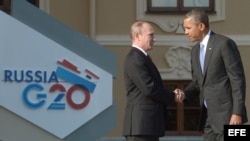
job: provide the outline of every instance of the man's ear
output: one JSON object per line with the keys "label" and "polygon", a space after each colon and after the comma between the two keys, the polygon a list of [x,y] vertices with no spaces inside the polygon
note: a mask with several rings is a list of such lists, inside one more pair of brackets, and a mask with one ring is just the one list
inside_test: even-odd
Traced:
{"label": "man's ear", "polygon": [[205,24],[203,23],[199,23],[199,28],[201,31],[205,30]]}
{"label": "man's ear", "polygon": [[135,33],[134,36],[136,40],[137,38],[138,42],[140,39],[140,35],[139,37],[140,34],[139,33]]}

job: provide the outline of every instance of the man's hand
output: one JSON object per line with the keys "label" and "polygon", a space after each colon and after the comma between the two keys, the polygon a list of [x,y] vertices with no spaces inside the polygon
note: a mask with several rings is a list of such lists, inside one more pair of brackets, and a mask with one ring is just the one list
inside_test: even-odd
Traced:
{"label": "man's hand", "polygon": [[182,103],[185,97],[185,95],[183,91],[179,89],[175,89],[174,91],[175,95],[175,101],[178,103]]}
{"label": "man's hand", "polygon": [[241,125],[242,123],[242,119],[241,115],[233,114],[231,117],[229,125]]}

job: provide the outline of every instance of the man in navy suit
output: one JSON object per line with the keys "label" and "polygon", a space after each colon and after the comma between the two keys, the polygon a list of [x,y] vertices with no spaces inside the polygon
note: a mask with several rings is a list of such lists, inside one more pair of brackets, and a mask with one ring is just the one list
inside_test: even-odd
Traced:
{"label": "man in navy suit", "polygon": [[164,136],[165,132],[166,120],[167,113],[166,108],[168,104],[175,101],[175,97],[177,102],[182,99],[181,95],[177,95],[173,92],[164,88],[162,80],[160,75],[157,69],[147,53],[153,48],[154,41],[155,43],[154,31],[151,25],[147,22],[141,21],[136,21],[131,27],[131,34],[132,46],[130,50],[125,59],[124,66],[124,77],[125,85],[127,92],[127,102],[125,112],[123,134],[126,137],[126,141],[159,141],[159,137]]}
{"label": "man in navy suit", "polygon": [[205,11],[201,9],[194,9],[188,12],[184,18],[184,23],[185,34],[189,37],[190,41],[198,43],[192,48],[191,55],[192,81],[184,90],[185,101],[191,101],[195,95],[200,97],[200,104],[202,108],[201,117],[201,129],[204,133],[203,136],[205,141],[224,141],[223,131],[226,124],[233,125],[239,125],[248,122],[245,104],[246,86],[244,71],[240,53],[235,42],[229,38],[222,35],[217,34],[210,30],[209,25],[209,18]]}

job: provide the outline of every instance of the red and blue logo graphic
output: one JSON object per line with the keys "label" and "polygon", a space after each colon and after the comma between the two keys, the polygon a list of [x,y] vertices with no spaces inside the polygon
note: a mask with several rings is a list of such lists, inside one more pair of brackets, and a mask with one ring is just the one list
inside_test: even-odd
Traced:
{"label": "red and blue logo graphic", "polygon": [[[66,60],[61,61],[63,62],[58,61],[57,63],[58,65],[56,71],[53,71],[47,81],[51,83],[54,82],[52,86],[49,89],[49,94],[53,94],[57,93],[57,95],[54,99],[52,103],[46,108],[51,109],[55,109],[59,110],[61,109],[65,109],[65,102],[61,102],[64,97],[70,107],[77,110],[85,108],[89,103],[90,101],[90,94],[93,93],[96,87],[96,83],[90,80],[97,80],[101,78],[86,68],[84,71],[85,75],[85,78],[81,77],[80,78],[81,71],[78,70],[77,67],[68,61]],[[26,106],[35,109],[39,108],[45,105],[48,94],[45,92],[43,92],[44,88],[41,84],[37,83],[33,83],[25,87],[22,94],[22,98]],[[84,100],[80,103],[78,103],[74,102],[73,97],[73,93],[76,91],[81,92],[84,96]],[[67,90],[64,86],[63,83],[59,83],[58,78],[59,78],[68,83],[73,84]],[[32,78],[32,81],[39,82],[43,81],[41,80],[43,79],[37,79],[41,77],[40,73],[34,72],[36,78]],[[29,97],[33,97],[31,91],[36,91],[35,98],[36,96],[36,101],[31,101]],[[8,80],[9,76],[10,76],[8,72],[9,71],[5,71],[5,80]],[[30,78],[28,74],[26,71],[26,78]],[[27,82],[28,80],[29,79],[24,80]],[[42,74],[45,75],[45,73]]]}

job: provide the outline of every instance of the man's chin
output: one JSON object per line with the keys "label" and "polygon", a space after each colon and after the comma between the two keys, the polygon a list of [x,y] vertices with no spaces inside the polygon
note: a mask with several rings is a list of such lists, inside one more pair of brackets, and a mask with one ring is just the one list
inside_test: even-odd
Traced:
{"label": "man's chin", "polygon": [[198,40],[190,39],[191,42],[196,42]]}

